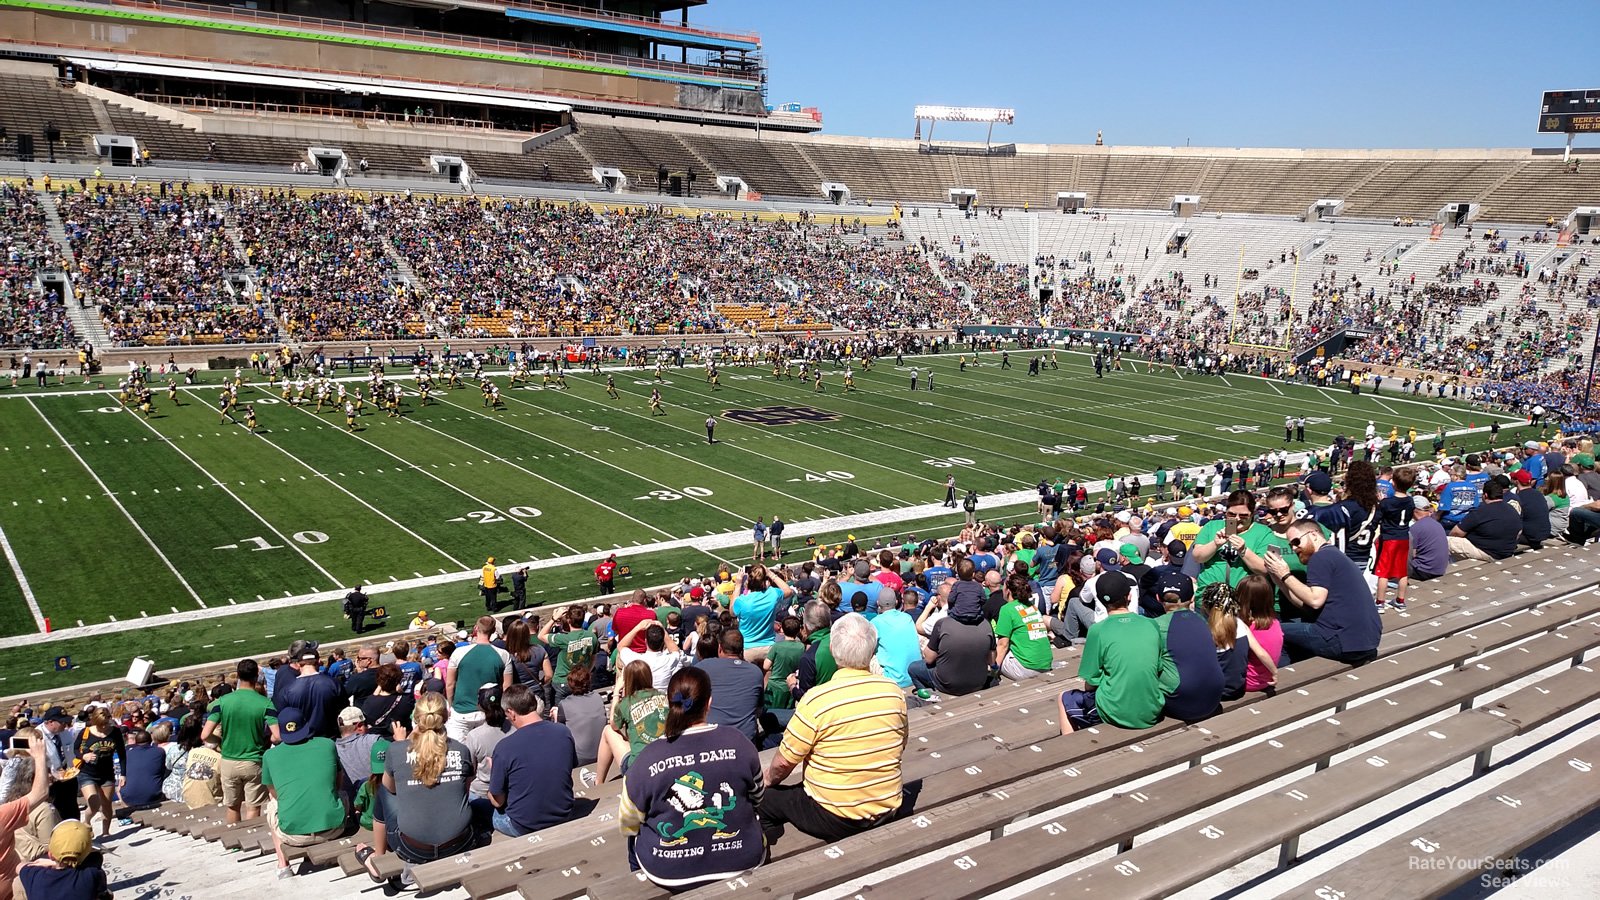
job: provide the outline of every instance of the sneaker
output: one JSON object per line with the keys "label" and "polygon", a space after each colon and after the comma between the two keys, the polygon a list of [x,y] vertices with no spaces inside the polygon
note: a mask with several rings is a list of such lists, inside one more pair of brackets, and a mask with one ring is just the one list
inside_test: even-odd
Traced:
{"label": "sneaker", "polygon": [[1404,599],[1397,597],[1389,603],[1389,607],[1398,612],[1405,612],[1407,609],[1407,605]]}
{"label": "sneaker", "polygon": [[1380,614],[1384,614],[1387,610],[1387,606],[1381,602],[1376,602],[1376,611]]}
{"label": "sneaker", "polygon": [[278,869],[277,875],[277,879],[282,880],[292,878],[295,874],[293,867],[289,866],[283,866]]}

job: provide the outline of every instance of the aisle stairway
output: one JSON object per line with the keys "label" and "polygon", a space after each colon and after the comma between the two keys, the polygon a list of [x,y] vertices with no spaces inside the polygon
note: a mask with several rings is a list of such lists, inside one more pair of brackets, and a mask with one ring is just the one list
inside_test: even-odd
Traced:
{"label": "aisle stairway", "polygon": [[[86,306],[72,298],[66,298],[64,304],[67,316],[80,338],[98,348],[108,347],[110,343],[109,336],[97,310]],[[75,279],[77,272],[77,263],[61,218],[53,200],[40,188],[36,188],[40,192],[39,204],[44,213],[47,232],[59,249],[61,258],[67,262],[69,279]],[[74,282],[74,294],[78,290]]]}

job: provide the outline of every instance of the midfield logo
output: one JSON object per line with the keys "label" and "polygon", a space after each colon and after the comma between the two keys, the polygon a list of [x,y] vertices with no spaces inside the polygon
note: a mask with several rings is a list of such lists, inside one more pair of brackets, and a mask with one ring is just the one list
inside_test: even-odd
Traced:
{"label": "midfield logo", "polygon": [[790,425],[809,422],[829,422],[842,418],[839,414],[805,406],[794,406],[774,405],[755,409],[733,409],[724,411],[724,418],[745,424],[773,427]]}

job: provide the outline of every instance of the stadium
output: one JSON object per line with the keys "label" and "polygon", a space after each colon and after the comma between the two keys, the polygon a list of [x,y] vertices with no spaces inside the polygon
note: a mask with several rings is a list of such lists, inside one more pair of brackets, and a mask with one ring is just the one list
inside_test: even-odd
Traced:
{"label": "stadium", "polygon": [[712,23],[758,11],[720,0],[213,3],[182,0],[0,0],[0,566],[1,841],[19,860],[0,869],[4,896],[252,897],[289,886],[331,896],[601,898],[749,892],[785,897],[1284,896],[1587,896],[1597,892],[1600,612],[1595,362],[1600,322],[1600,88],[1525,97],[1530,147],[1404,149],[1157,146],[1023,142],[1029,108],[848,99],[894,125],[855,135],[824,127],[830,106],[774,96],[834,48]]}

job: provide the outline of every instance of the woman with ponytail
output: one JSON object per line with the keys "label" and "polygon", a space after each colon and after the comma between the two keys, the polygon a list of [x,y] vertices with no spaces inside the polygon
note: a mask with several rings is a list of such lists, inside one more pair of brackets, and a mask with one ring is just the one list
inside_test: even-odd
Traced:
{"label": "woman with ponytail", "polygon": [[676,892],[730,878],[760,865],[766,856],[764,839],[755,813],[763,792],[761,764],[756,748],[738,729],[706,723],[711,703],[711,680],[703,670],[689,666],[672,675],[667,692],[667,712],[662,736],[639,751],[625,774],[619,817],[622,832],[629,837],[631,863],[657,885]]}
{"label": "woman with ponytail", "polygon": [[397,855],[409,865],[447,858],[475,845],[468,789],[475,773],[472,753],[465,745],[446,736],[445,725],[451,711],[442,693],[428,692],[417,699],[413,715],[414,728],[408,739],[391,744],[386,754],[383,787],[390,795],[396,821],[390,839]]}

